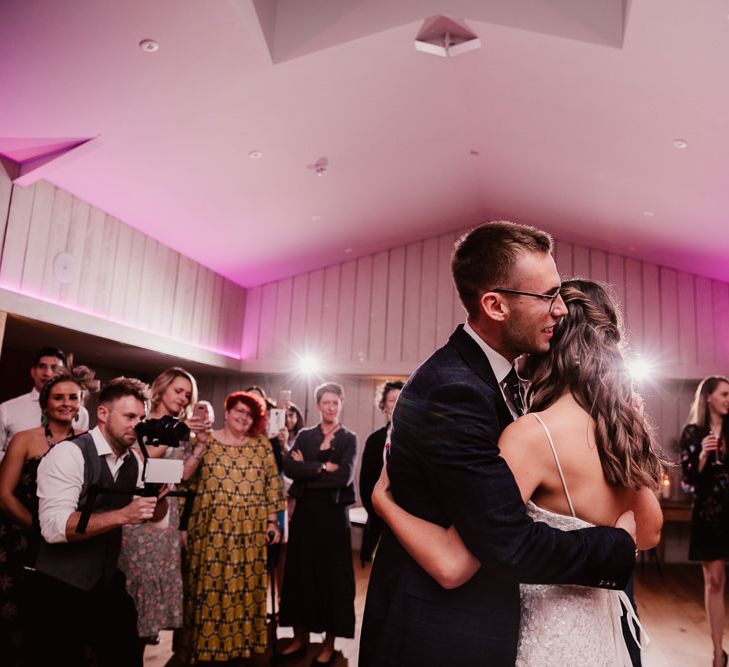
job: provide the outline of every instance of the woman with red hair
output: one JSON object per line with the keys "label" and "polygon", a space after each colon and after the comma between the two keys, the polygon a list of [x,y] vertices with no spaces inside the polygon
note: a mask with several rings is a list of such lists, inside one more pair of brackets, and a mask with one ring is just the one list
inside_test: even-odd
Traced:
{"label": "woman with red hair", "polygon": [[188,564],[185,601],[185,629],[193,662],[224,662],[266,652],[267,646],[266,615],[267,572],[266,568],[267,544],[277,542],[280,538],[276,514],[285,507],[281,482],[270,443],[266,436],[266,406],[258,396],[245,392],[234,392],[225,399],[224,429],[212,432],[193,479],[192,489],[196,491],[188,534]]}

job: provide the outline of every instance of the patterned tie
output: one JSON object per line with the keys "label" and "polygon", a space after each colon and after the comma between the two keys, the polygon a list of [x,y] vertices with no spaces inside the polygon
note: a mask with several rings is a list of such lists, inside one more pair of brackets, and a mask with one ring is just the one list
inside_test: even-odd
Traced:
{"label": "patterned tie", "polygon": [[521,383],[513,366],[510,371],[502,382],[506,394],[512,404],[518,415],[524,415],[524,404],[521,391]]}

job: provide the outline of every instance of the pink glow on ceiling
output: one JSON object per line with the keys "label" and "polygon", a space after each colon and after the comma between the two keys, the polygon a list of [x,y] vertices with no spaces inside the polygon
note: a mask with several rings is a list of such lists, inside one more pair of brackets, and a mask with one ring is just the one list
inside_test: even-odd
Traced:
{"label": "pink glow on ceiling", "polygon": [[90,140],[90,137],[79,138],[57,139],[25,138],[10,138],[0,137],[0,154],[15,162],[23,163],[45,157],[59,155],[81,145]]}
{"label": "pink glow on ceiling", "polygon": [[[236,0],[230,2],[73,0],[63,3],[29,0],[0,4],[0,90],[10,92],[0,114],[0,137],[99,137],[92,149],[84,146],[36,170],[44,178],[244,286],[255,285],[480,222],[490,217],[504,217],[544,226],[557,237],[729,281],[729,187],[729,94],[725,71],[729,56],[725,6],[712,0],[699,12],[689,3],[562,0],[556,1],[452,0],[446,9],[436,0],[324,0],[320,2]],[[449,61],[417,53],[412,45],[425,17],[445,11],[466,21],[482,41],[482,48]],[[324,154],[331,162],[321,179],[305,167]],[[157,53],[144,53],[137,45],[146,37],[160,44]],[[672,148],[677,137],[689,141],[685,151]],[[262,159],[250,160],[251,150],[262,150]]]}

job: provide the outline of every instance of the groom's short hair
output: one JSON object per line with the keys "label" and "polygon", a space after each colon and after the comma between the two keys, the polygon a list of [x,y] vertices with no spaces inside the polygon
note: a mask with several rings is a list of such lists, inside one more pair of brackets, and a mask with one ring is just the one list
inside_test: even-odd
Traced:
{"label": "groom's short hair", "polygon": [[552,252],[553,240],[549,234],[536,228],[505,221],[494,221],[480,225],[461,237],[456,241],[451,264],[453,278],[460,298],[470,317],[477,317],[480,311],[480,299],[485,292],[498,287],[512,287],[508,283],[511,276],[511,271],[519,253],[526,251],[548,253]]}

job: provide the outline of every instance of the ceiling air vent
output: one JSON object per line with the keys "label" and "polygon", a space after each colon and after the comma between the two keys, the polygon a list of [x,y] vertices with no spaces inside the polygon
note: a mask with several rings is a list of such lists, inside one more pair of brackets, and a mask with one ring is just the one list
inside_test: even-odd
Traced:
{"label": "ceiling air vent", "polygon": [[453,57],[481,47],[480,39],[468,28],[463,20],[446,17],[441,15],[426,18],[415,40],[415,48],[420,51],[443,57]]}

